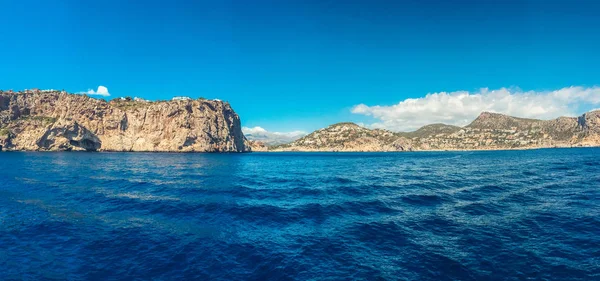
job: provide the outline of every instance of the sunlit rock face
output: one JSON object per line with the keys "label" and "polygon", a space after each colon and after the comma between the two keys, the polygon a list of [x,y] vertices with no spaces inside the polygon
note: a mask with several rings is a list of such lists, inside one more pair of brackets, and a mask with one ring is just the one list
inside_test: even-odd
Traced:
{"label": "sunlit rock face", "polygon": [[240,119],[228,103],[217,100],[184,100],[153,102],[115,99],[109,102],[85,96],[56,91],[54,92],[34,92],[0,93],[0,144],[3,150],[64,151],[76,150],[91,151],[220,152],[244,152],[251,150],[241,130]]}

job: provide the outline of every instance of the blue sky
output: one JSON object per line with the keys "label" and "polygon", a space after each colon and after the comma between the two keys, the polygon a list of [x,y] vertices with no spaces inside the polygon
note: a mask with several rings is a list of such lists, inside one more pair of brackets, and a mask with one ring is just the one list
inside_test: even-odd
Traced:
{"label": "blue sky", "polygon": [[[456,97],[458,91],[467,91],[469,96],[481,95],[481,88],[496,90],[509,89],[508,97],[549,96],[562,89],[577,85],[588,95],[562,111],[551,111],[557,104],[550,104],[541,115],[575,113],[598,107],[595,99],[600,81],[600,35],[600,1],[357,1],[349,0],[327,1],[294,0],[272,1],[24,1],[0,1],[4,22],[0,27],[1,44],[0,89],[51,88],[80,92],[102,85],[109,89],[111,97],[138,96],[150,99],[167,99],[180,95],[223,99],[229,101],[247,127],[259,126],[270,131],[310,131],[336,122],[351,121],[400,130],[411,127],[398,125],[403,119],[369,110],[357,110],[356,105],[406,111],[406,107],[393,107],[411,98],[423,100],[428,93],[447,92]],[[495,96],[483,100],[495,103]],[[450,117],[449,123],[458,122]]]}

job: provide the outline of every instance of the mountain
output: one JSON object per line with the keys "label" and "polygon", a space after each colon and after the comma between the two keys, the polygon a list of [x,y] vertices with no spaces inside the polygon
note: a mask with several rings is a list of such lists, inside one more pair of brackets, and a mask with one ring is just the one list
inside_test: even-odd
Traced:
{"label": "mountain", "polygon": [[551,120],[543,120],[519,118],[496,113],[483,112],[481,115],[466,127],[472,129],[499,131],[508,129],[520,132],[540,133],[555,141],[564,141],[577,142],[577,139],[582,139],[591,133],[592,135],[595,129],[600,128],[594,123],[600,113],[600,111],[593,111],[578,117],[561,117]]}
{"label": "mountain", "polygon": [[0,92],[0,150],[63,151],[75,150],[96,151],[153,151],[176,152],[243,152],[251,150],[241,130],[240,119],[228,103],[216,100],[185,100],[150,102],[142,100],[116,99],[109,102],[82,95],[56,91],[41,91],[36,90],[20,92]]}
{"label": "mountain", "polygon": [[377,129],[373,130],[362,127],[352,123],[338,123],[323,129],[318,130],[291,143],[273,147],[270,149],[276,151],[403,151],[412,150],[409,140],[395,133],[385,130]]}
{"label": "mountain", "polygon": [[483,112],[470,124],[464,127],[460,127],[442,124],[434,124],[425,126],[413,132],[406,132],[396,133],[384,130],[364,128],[352,123],[339,123],[316,131],[300,139],[289,144],[272,147],[273,151],[409,151],[432,150],[485,150],[508,149],[522,149],[552,147],[600,146],[600,111],[591,111],[579,117],[562,117],[551,120],[543,120],[519,118],[496,113]]}
{"label": "mountain", "polygon": [[243,130],[244,134],[248,140],[260,142],[266,145],[271,146],[283,144],[290,143],[300,138],[307,133],[299,131],[287,133],[271,132],[259,127],[251,128],[245,128],[244,126]]}
{"label": "mountain", "polygon": [[515,128],[519,130],[523,130],[530,129],[534,127],[538,126],[544,121],[535,119],[530,119],[514,117],[502,114],[489,112],[482,112],[473,122],[465,127],[476,129],[506,129]]}
{"label": "mountain", "polygon": [[449,125],[438,123],[435,124],[432,124],[424,126],[413,132],[399,133],[397,134],[404,136],[408,138],[424,138],[434,136],[440,134],[450,134],[460,131],[461,127]]}

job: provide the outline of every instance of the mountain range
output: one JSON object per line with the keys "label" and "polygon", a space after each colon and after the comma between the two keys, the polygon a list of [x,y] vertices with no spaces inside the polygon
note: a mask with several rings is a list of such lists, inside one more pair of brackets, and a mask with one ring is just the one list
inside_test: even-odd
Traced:
{"label": "mountain range", "polygon": [[353,123],[339,123],[316,131],[288,144],[269,147],[269,151],[415,151],[438,150],[480,150],[523,149],[561,147],[571,147],[600,146],[600,111],[596,110],[584,114],[578,117],[562,117],[551,120],[543,120],[519,118],[497,113],[483,112],[471,123],[464,127],[441,124],[433,124],[425,126],[413,132],[395,132],[379,129],[368,129]]}
{"label": "mountain range", "polygon": [[292,142],[307,134],[302,131],[297,131],[286,133],[270,132],[260,127],[250,128],[245,128],[245,126],[242,130],[247,139],[253,141],[261,142],[265,144],[270,146],[284,144]]}
{"label": "mountain range", "polygon": [[239,117],[226,101],[184,98],[170,101],[158,101],[152,102],[141,99],[119,98],[108,101],[62,91],[49,91],[29,90],[20,92],[0,92],[0,150],[51,151],[141,151],[164,152],[239,152],[262,151],[401,151],[522,149],[560,147],[600,146],[600,110],[592,111],[577,117],[562,117],[551,120],[526,119],[490,112],[483,112],[469,125],[462,127],[443,124],[431,124],[412,132],[396,132],[380,129],[369,129],[353,123],[338,123],[305,135],[301,133],[289,135],[273,134],[256,128],[244,135]]}

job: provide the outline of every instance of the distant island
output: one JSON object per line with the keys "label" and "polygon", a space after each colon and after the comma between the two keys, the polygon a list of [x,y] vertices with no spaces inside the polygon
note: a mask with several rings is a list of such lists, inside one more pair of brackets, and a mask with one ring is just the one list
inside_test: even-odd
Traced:
{"label": "distant island", "polygon": [[240,119],[228,103],[220,100],[194,99],[186,97],[176,97],[169,101],[149,101],[139,98],[119,98],[107,101],[83,95],[54,90],[29,90],[17,92],[0,90],[0,151],[133,151],[160,152],[221,152],[282,151],[400,151],[531,149],[535,148],[600,146],[600,111],[592,111],[577,117],[562,117],[551,120],[524,119],[496,113],[484,112],[470,124],[464,127],[441,124],[427,125],[413,132],[395,132],[379,129],[370,129],[351,123],[338,123],[311,133],[290,143],[269,146],[258,140],[248,140],[242,131]]}

